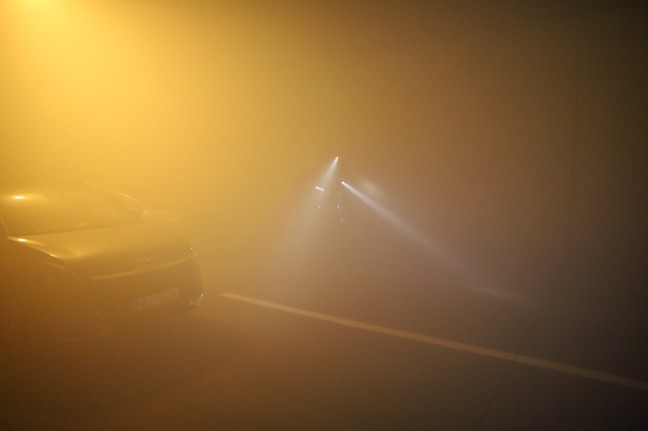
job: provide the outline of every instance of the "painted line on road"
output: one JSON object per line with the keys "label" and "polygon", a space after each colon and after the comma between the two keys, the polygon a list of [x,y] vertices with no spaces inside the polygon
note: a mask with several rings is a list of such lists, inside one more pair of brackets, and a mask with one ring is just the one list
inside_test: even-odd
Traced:
{"label": "painted line on road", "polygon": [[548,370],[631,388],[648,391],[648,382],[593,370],[569,365],[534,357],[463,343],[372,324],[366,323],[280,304],[246,296],[225,292],[220,295],[230,299],[306,317],[381,334],[393,336],[422,343],[477,355]]}

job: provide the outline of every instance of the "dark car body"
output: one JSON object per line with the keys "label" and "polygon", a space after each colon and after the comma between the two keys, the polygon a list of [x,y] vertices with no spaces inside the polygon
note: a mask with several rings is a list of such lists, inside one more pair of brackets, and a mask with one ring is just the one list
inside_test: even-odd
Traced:
{"label": "dark car body", "polygon": [[197,307],[201,303],[203,296],[200,273],[191,245],[172,230],[155,223],[149,223],[111,193],[86,184],[67,183],[0,190],[0,322],[3,334],[22,333],[50,334],[59,338],[91,338],[104,335],[141,317],[181,311]]}

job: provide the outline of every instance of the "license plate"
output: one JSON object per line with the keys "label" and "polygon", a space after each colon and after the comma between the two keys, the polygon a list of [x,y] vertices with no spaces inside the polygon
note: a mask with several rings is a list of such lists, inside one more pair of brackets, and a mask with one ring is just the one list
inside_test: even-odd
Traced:
{"label": "license plate", "polygon": [[179,289],[177,288],[164,291],[155,294],[134,299],[133,302],[133,310],[137,312],[146,310],[152,308],[158,307],[165,304],[178,300],[179,296]]}

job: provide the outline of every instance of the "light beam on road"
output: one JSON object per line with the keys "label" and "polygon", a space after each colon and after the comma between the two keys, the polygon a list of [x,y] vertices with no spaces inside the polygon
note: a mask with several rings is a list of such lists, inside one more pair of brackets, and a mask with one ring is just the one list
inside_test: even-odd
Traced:
{"label": "light beam on road", "polygon": [[349,184],[343,181],[340,184],[377,213],[381,217],[387,221],[410,240],[426,248],[426,249],[435,253],[441,253],[438,248],[424,233],[381,205],[376,201]]}
{"label": "light beam on road", "polygon": [[278,238],[271,265],[274,269],[294,265],[294,257],[316,250],[321,232],[317,231],[318,216],[318,205],[332,188],[334,176],[339,163],[339,155],[333,159],[331,163],[323,167],[313,188],[308,188],[311,192],[306,195],[300,205],[296,206],[294,212],[290,214],[282,231]]}
{"label": "light beam on road", "polygon": [[340,184],[369,207],[378,215],[385,220],[410,241],[421,246],[424,250],[432,255],[455,273],[462,280],[462,287],[475,291],[482,294],[505,298],[510,298],[510,295],[500,290],[488,287],[484,284],[483,277],[479,276],[472,270],[459,262],[453,257],[436,242],[420,230],[380,204],[375,200],[360,191],[343,180]]}
{"label": "light beam on road", "polygon": [[320,190],[321,189],[327,190],[330,188],[330,184],[339,161],[339,156],[336,156],[335,158],[323,174],[319,179],[316,189]]}

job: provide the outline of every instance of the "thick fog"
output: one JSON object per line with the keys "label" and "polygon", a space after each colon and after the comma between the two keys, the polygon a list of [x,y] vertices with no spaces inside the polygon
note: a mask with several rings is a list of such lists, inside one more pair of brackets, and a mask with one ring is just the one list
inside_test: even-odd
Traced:
{"label": "thick fog", "polygon": [[[646,10],[624,4],[549,2],[351,2],[265,2],[8,0],[2,3],[0,30],[0,180],[10,184],[32,179],[71,178],[118,190],[176,214],[202,254],[225,257],[267,248],[283,232],[298,203],[316,184],[310,182],[338,155],[354,184],[456,261],[488,271],[516,270],[582,280],[645,286],[648,237],[646,226],[648,60]],[[376,222],[369,211],[357,212],[351,223],[373,225],[370,235],[396,237],[388,221]]]}

